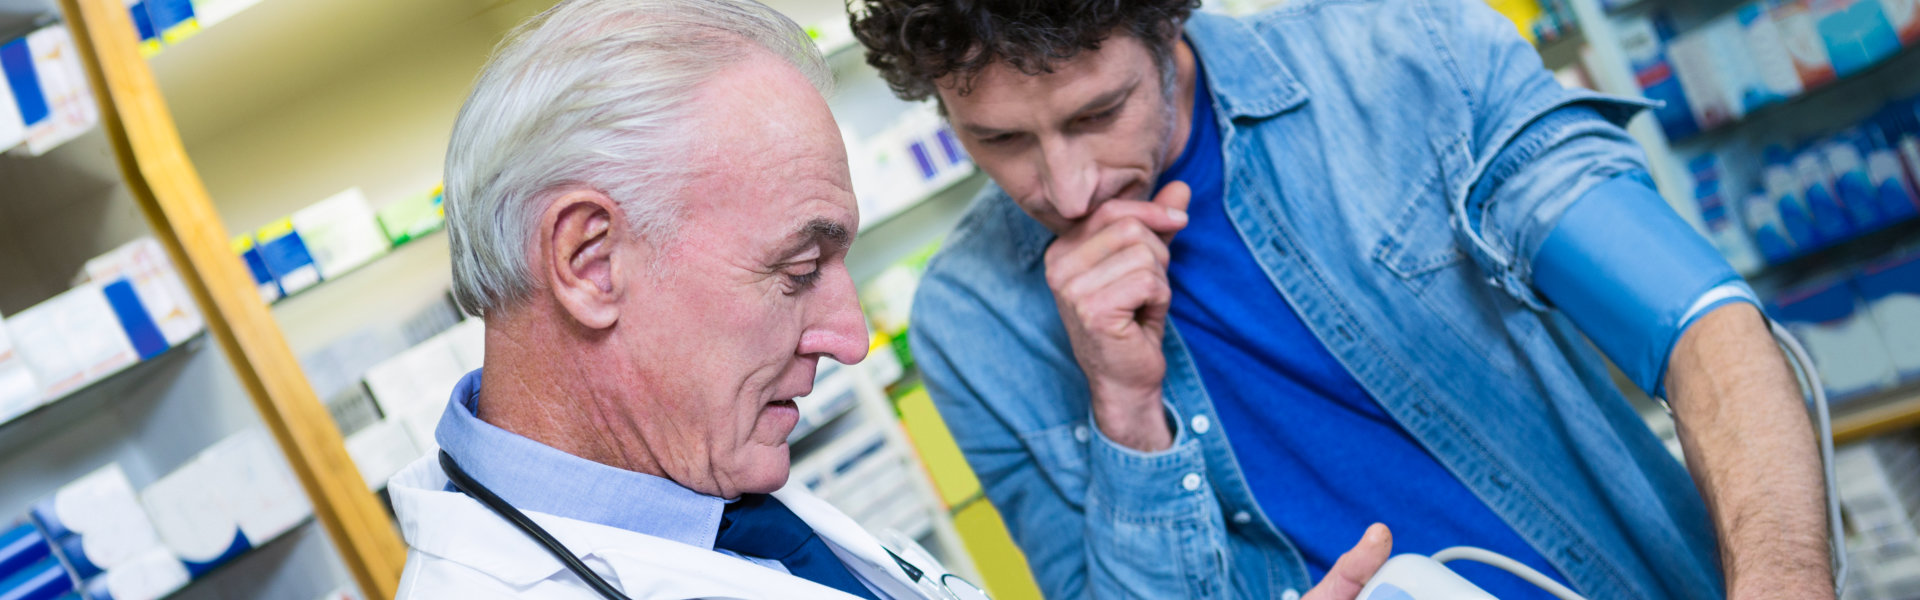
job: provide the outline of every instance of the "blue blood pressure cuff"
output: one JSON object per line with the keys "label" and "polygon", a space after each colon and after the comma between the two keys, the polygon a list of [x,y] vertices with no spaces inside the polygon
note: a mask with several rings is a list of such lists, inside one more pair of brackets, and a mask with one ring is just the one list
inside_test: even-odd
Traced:
{"label": "blue blood pressure cuff", "polygon": [[1701,316],[1728,303],[1743,302],[1761,306],[1753,292],[1716,249],[1668,206],[1643,171],[1631,171],[1594,187],[1567,209],[1535,254],[1532,286],[1575,324],[1636,384],[1656,397],[1664,397],[1664,374],[1669,356],[1686,329]]}

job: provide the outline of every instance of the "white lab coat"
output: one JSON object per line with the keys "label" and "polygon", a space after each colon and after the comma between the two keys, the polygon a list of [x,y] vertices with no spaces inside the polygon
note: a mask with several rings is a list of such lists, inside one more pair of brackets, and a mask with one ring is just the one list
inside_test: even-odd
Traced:
{"label": "white lab coat", "polygon": [[[539,544],[479,502],[463,494],[446,491],[447,478],[433,454],[408,466],[390,481],[389,492],[409,554],[396,599],[476,599],[509,598],[597,600],[601,597]],[[830,587],[714,551],[612,527],[531,511],[523,511],[611,584],[635,600],[705,598],[742,599],[761,598],[843,600],[856,598]],[[795,483],[772,494],[813,528],[849,568],[894,599],[914,599],[927,597],[886,552],[879,541],[851,519]],[[921,558],[913,564],[930,573],[945,573],[944,567]]]}

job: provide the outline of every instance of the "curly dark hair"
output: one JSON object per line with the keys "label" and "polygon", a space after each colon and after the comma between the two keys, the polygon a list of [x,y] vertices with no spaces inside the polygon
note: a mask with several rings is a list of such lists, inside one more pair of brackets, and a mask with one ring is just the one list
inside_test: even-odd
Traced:
{"label": "curly dark hair", "polygon": [[950,75],[960,74],[959,93],[970,93],[973,77],[990,64],[1000,60],[1030,76],[1050,72],[1056,63],[1070,59],[1082,50],[1096,50],[1107,37],[1121,31],[1142,41],[1154,56],[1164,80],[1172,76],[1172,40],[1200,0],[847,0],[852,32],[867,50],[867,63],[878,69],[896,95],[905,100],[922,100],[936,95],[935,82]]}

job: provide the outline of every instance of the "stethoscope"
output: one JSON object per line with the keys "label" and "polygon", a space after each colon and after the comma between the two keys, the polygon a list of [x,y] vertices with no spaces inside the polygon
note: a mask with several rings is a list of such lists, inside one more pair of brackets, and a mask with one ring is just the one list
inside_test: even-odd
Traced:
{"label": "stethoscope", "polygon": [[[447,452],[443,450],[439,452],[439,463],[454,488],[473,498],[532,538],[601,596],[610,600],[632,600],[580,561],[578,557],[531,519],[464,472]],[[915,584],[925,591],[945,600],[990,600],[984,592],[956,575],[948,573],[935,578],[892,551],[883,547]]]}

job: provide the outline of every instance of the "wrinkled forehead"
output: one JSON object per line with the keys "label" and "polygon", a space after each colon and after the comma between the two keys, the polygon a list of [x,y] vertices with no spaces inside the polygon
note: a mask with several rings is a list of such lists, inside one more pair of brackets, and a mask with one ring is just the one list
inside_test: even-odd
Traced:
{"label": "wrinkled forehead", "polygon": [[725,229],[754,243],[775,243],[804,225],[821,219],[851,231],[857,222],[844,147],[838,128],[822,95],[796,71],[769,54],[762,60],[751,60],[703,85],[688,123],[688,189],[683,193],[690,202],[714,209],[716,218],[733,221]]}

